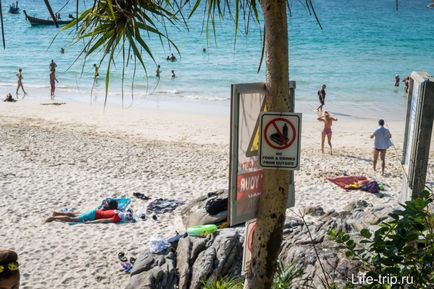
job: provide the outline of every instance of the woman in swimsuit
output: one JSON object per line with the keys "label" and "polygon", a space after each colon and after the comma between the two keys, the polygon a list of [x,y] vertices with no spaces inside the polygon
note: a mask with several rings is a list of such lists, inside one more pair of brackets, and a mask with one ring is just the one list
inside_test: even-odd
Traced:
{"label": "woman in swimsuit", "polygon": [[27,94],[23,86],[23,81],[22,83],[23,78],[22,73],[22,68],[19,68],[18,73],[16,75],[18,80],[17,84],[16,95],[18,99],[18,97],[19,89],[21,88],[24,94],[23,99]]}
{"label": "woman in swimsuit", "polygon": [[321,134],[321,149],[323,154],[324,152],[324,148],[325,136],[327,136],[328,143],[330,147],[330,153],[332,156],[332,143],[331,145],[332,132],[331,128],[333,121],[337,121],[339,119],[330,116],[330,114],[326,111],[325,111],[322,116],[318,118],[318,121],[320,121],[324,122],[324,127]]}
{"label": "woman in swimsuit", "polygon": [[55,89],[55,82],[59,82],[58,81],[55,75],[55,69],[52,69],[50,73],[50,84],[51,90],[50,95],[51,99],[54,99]]}

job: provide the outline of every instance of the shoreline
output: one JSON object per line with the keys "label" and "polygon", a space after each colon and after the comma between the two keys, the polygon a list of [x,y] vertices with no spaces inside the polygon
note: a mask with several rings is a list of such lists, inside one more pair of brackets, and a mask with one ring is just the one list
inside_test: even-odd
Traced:
{"label": "shoreline", "polygon": [[[126,87],[123,101],[120,91],[112,91],[108,97],[106,107],[141,108],[152,110],[195,114],[199,114],[230,117],[230,86],[227,90],[228,94],[224,97],[211,97],[189,96],[177,91],[167,92],[159,92],[152,94],[144,93],[139,89],[135,89],[133,99],[131,99],[131,94],[130,87]],[[398,121],[405,120],[406,106],[406,98],[397,92],[395,102],[380,100],[375,102],[369,101],[355,101],[350,99],[336,99],[331,91],[331,96],[327,96],[325,109],[338,117],[348,119],[370,119],[377,120],[381,118],[392,121]],[[58,87],[56,90],[56,101],[71,103],[79,103],[85,105],[96,105],[103,106],[105,99],[105,93],[100,89],[94,91],[92,99],[90,96],[91,88],[85,88],[78,89],[74,88],[66,88]],[[315,120],[317,116],[316,109],[318,102],[317,96],[313,95],[309,97],[303,96],[298,96],[296,90],[295,111],[304,114],[306,120]],[[31,87],[30,96],[26,96],[25,100],[45,102],[49,102],[49,88],[48,87]],[[15,99],[15,87],[11,86],[0,86],[0,98],[4,98],[7,93],[11,93]]]}

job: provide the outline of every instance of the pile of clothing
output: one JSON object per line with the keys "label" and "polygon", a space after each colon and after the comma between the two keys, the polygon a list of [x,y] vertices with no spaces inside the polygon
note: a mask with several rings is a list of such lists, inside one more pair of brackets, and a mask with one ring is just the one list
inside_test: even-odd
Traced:
{"label": "pile of clothing", "polygon": [[341,177],[333,178],[328,178],[326,179],[333,183],[346,190],[360,190],[376,194],[380,192],[380,190],[384,190],[384,184],[378,182],[374,180],[368,180],[366,177],[362,176],[345,176]]}

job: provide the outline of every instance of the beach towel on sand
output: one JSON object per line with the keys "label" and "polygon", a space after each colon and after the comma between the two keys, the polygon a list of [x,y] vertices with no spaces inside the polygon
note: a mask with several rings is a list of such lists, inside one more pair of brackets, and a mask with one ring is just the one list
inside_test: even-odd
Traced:
{"label": "beach towel on sand", "polygon": [[148,212],[151,212],[155,214],[161,214],[169,212],[171,212],[177,208],[179,206],[183,205],[185,202],[177,200],[160,198],[155,200],[148,204],[147,209]]}
{"label": "beach towel on sand", "polygon": [[352,184],[356,183],[360,181],[366,181],[367,179],[366,177],[362,176],[342,176],[344,177],[331,178],[327,178],[327,180],[346,190],[348,190],[348,186]]}
{"label": "beach towel on sand", "polygon": [[121,211],[125,211],[127,209],[131,202],[131,199],[127,198],[107,198],[103,200],[100,205],[97,209],[99,210],[103,209],[104,205],[104,203],[108,201],[109,200],[114,200],[116,201],[118,205],[117,210]]}

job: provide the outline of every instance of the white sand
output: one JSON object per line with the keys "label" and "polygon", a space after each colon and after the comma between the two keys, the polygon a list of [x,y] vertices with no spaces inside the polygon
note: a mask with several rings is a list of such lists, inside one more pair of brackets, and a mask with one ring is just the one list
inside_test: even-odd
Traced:
{"label": "white sand", "polygon": [[[157,221],[150,219],[133,224],[68,225],[63,223],[43,223],[52,211],[65,207],[71,207],[81,211],[95,208],[105,196],[132,197],[134,209],[147,203],[131,196],[133,192],[141,192],[153,198],[164,197],[187,201],[204,193],[228,186],[229,118],[225,117],[176,113],[137,108],[125,109],[109,106],[104,113],[101,107],[69,102],[62,106],[42,105],[38,102],[25,100],[15,103],[0,103],[0,246],[12,248],[18,252],[22,275],[22,288],[93,288],[123,288],[128,280],[128,275],[119,271],[118,251],[124,251],[129,256],[136,256],[141,250],[148,250],[148,241],[151,236],[169,237],[182,228],[178,209],[172,214],[160,215]],[[371,154],[372,140],[368,137],[376,127],[376,119],[354,120],[342,118],[333,127],[334,156],[322,155],[319,148],[321,123],[304,121],[302,139],[302,169],[296,173],[296,197],[297,207],[320,205],[327,209],[341,209],[351,201],[363,199],[380,206],[396,206],[402,182],[402,172],[400,161],[404,127],[403,120],[388,124],[398,151],[390,150],[385,178],[371,170]],[[360,191],[346,192],[325,181],[325,176],[363,175],[383,181],[388,185],[385,198],[380,198]],[[434,166],[431,160],[428,179],[432,185],[434,178]]]}

